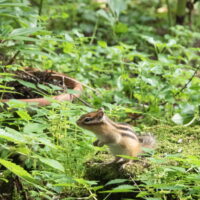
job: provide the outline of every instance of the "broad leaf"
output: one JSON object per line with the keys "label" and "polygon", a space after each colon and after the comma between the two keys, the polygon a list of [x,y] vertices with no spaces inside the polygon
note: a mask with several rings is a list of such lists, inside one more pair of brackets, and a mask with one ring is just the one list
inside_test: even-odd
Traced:
{"label": "broad leaf", "polygon": [[53,168],[58,170],[62,172],[66,171],[65,170],[62,164],[59,162],[53,159],[45,158],[40,156],[36,156],[39,160],[47,165],[51,166]]}
{"label": "broad leaf", "polygon": [[116,184],[123,183],[127,181],[127,179],[116,179],[112,180],[105,184],[107,185]]}
{"label": "broad leaf", "polygon": [[27,181],[35,184],[36,182],[32,176],[31,174],[30,174],[20,166],[15,164],[15,163],[5,160],[0,158],[0,164],[7,168],[9,170],[13,173]]}
{"label": "broad leaf", "polygon": [[172,121],[177,124],[182,125],[183,123],[183,117],[178,113],[177,113],[172,117]]}
{"label": "broad leaf", "polygon": [[100,193],[121,193],[128,192],[132,192],[133,189],[135,189],[135,186],[130,185],[126,184],[122,185],[116,187],[111,190],[103,191]]}
{"label": "broad leaf", "polygon": [[[15,132],[17,131],[11,133],[2,129],[0,129],[0,138],[2,138],[15,143],[21,143],[25,142],[25,139],[19,134],[21,133]],[[11,129],[7,128],[7,130],[13,130]]]}

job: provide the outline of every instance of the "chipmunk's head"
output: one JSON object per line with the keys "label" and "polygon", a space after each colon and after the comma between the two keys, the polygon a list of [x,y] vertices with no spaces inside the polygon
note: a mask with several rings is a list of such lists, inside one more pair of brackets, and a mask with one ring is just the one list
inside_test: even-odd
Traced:
{"label": "chipmunk's head", "polygon": [[103,123],[104,117],[105,116],[103,108],[100,108],[100,109],[96,111],[90,112],[81,116],[77,121],[78,122],[76,122],[78,126],[88,129],[91,129],[88,127],[94,126],[92,125],[97,125]]}

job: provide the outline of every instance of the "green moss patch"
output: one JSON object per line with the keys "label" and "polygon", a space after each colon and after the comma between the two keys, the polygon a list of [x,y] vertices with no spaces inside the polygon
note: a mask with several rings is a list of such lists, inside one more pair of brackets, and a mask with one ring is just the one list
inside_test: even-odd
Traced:
{"label": "green moss patch", "polygon": [[184,155],[189,155],[200,156],[200,126],[189,127],[179,126],[174,126],[158,125],[160,126],[156,126],[148,128],[144,131],[152,132],[151,133],[156,136],[157,140],[157,154],[161,153],[162,154],[180,153]]}
{"label": "green moss patch", "polygon": [[[198,199],[200,195],[199,188],[199,170],[200,163],[199,159],[200,155],[200,147],[199,143],[200,135],[199,136],[200,126],[191,127],[175,126],[174,127],[161,125],[148,128],[145,129],[145,132],[150,132],[157,137],[157,147],[154,153],[151,157],[141,157],[138,161],[134,161],[131,166],[127,166],[124,170],[120,170],[120,165],[116,164],[103,165],[102,163],[112,159],[112,155],[104,152],[100,153],[92,160],[87,164],[87,168],[85,178],[86,179],[98,181],[99,185],[105,186],[97,192],[98,199],[104,199],[107,194],[103,191],[110,191],[110,195],[108,199],[112,200],[117,198],[118,200],[126,198],[142,199],[155,198],[161,200],[161,199],[174,200],[180,197],[187,200],[194,199]],[[118,186],[124,188],[135,186],[131,193],[125,190],[118,193]],[[124,183],[107,185],[111,180],[118,181],[118,179],[126,180]]]}

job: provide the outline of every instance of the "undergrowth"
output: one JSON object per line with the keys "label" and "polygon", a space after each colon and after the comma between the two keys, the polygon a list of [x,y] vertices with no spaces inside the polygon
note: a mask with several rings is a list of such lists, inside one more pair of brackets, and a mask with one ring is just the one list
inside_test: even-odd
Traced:
{"label": "undergrowth", "polygon": [[[84,90],[81,97],[72,102],[59,102],[44,94],[51,102],[51,106],[39,107],[14,100],[0,104],[0,199],[4,200],[11,199],[60,199],[65,200],[77,199],[106,200],[119,199],[127,200],[132,199],[143,200],[198,200],[200,196],[200,182],[199,111],[200,87],[199,70],[200,36],[199,31],[200,25],[198,20],[199,2],[195,2],[192,23],[186,18],[184,26],[175,24],[175,4],[171,1],[142,1],[132,0],[122,1],[114,0],[99,4],[91,0],[61,1],[55,2],[51,0],[44,1],[30,0],[21,1],[3,0],[0,4],[0,71],[0,93],[2,99],[5,93],[17,94],[16,88],[8,84],[15,79],[12,72],[26,67],[58,71],[75,78],[83,84]],[[87,131],[79,128],[76,124],[76,120],[83,114],[91,111],[104,106],[106,114],[115,121],[126,122],[133,126],[138,135],[149,131],[157,138],[157,149],[153,152],[149,152],[150,156],[140,158],[123,171],[119,171],[119,165],[103,165],[103,162],[113,159],[106,147],[95,147],[91,144],[95,141],[94,135]],[[39,86],[45,91],[44,84]],[[29,83],[23,83],[29,87]]]}

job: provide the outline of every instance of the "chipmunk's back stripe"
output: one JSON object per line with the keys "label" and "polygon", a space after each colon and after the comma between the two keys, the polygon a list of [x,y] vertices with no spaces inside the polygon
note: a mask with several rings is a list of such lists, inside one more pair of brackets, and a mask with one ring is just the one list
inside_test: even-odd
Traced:
{"label": "chipmunk's back stripe", "polygon": [[122,135],[121,133],[122,137],[129,137],[135,140],[137,140],[137,137],[135,135],[126,133],[122,133]]}
{"label": "chipmunk's back stripe", "polygon": [[132,132],[133,133],[134,133],[132,129],[131,130],[131,126],[130,128],[129,125],[121,123],[116,123],[111,120],[108,118],[109,122],[115,127],[118,129],[119,129]]}
{"label": "chipmunk's back stripe", "polygon": [[121,126],[117,126],[117,128],[123,130],[132,132],[134,131],[130,128]]}

